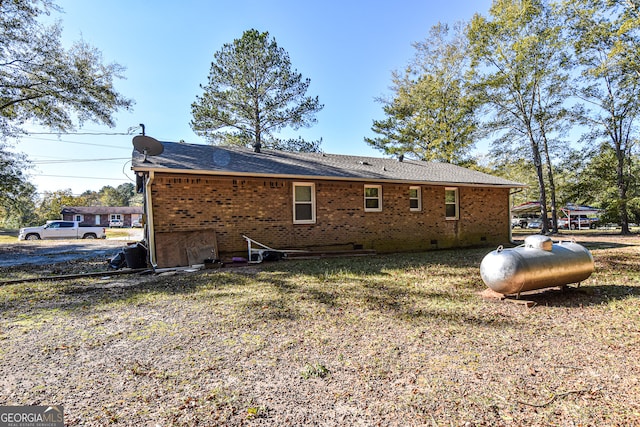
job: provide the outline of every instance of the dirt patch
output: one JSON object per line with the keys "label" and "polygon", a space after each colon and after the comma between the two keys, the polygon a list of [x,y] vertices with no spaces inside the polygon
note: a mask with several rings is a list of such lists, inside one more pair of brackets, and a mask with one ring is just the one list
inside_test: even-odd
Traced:
{"label": "dirt patch", "polygon": [[68,261],[95,258],[109,258],[120,249],[126,246],[127,240],[102,240],[98,239],[90,240],[39,241],[25,241],[0,244],[0,268],[7,267],[25,265],[47,265],[63,263]]}

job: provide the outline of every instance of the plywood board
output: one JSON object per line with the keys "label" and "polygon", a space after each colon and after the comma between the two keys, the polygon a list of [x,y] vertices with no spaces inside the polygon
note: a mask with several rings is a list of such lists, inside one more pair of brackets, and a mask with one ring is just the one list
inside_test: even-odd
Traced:
{"label": "plywood board", "polygon": [[155,237],[157,266],[160,268],[181,267],[204,263],[204,259],[212,258],[212,250],[217,259],[219,252],[215,231],[211,229],[194,231],[183,231],[156,233]]}

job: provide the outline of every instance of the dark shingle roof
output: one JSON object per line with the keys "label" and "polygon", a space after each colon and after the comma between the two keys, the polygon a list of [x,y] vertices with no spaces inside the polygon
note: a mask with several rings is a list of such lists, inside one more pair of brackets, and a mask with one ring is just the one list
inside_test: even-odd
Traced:
{"label": "dark shingle roof", "polygon": [[367,181],[399,181],[404,182],[517,187],[524,186],[519,183],[465,168],[445,163],[405,160],[401,162],[395,159],[319,153],[306,153],[262,150],[259,154],[250,149],[235,147],[227,147],[169,142],[162,142],[164,150],[161,155],[148,157],[147,162],[143,162],[144,156],[136,151],[133,152],[132,169],[138,170],[172,171],[253,176],[268,176],[304,178],[310,179],[314,178]]}
{"label": "dark shingle roof", "polygon": [[143,206],[110,207],[106,206],[72,206],[70,207],[63,207],[61,214],[94,214],[98,215],[117,214],[143,214]]}

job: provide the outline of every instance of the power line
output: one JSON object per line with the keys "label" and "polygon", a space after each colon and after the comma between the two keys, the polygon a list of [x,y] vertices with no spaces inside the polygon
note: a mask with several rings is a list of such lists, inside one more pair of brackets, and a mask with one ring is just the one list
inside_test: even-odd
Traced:
{"label": "power line", "polygon": [[129,127],[126,132],[113,132],[97,131],[75,132],[60,132],[62,131],[54,132],[26,132],[27,135],[78,135],[83,136],[81,135],[100,136],[120,136],[133,135],[135,131],[142,128],[144,132],[144,128],[143,125],[138,125]]}
{"label": "power line", "polygon": [[133,135],[133,133],[115,132],[112,133],[104,132],[49,132],[28,132],[27,135],[67,135],[90,136],[120,136]]}
{"label": "power line", "polygon": [[131,160],[129,158],[102,158],[100,159],[69,159],[47,160],[34,160],[30,162],[37,165],[53,164],[70,163],[92,162],[101,161]]}
{"label": "power line", "polygon": [[133,148],[131,147],[124,147],[112,145],[82,142],[65,140],[57,139],[44,138],[32,137],[27,137],[23,139],[41,140],[44,141],[60,142],[74,144],[82,145],[95,146],[111,148],[131,150],[132,152]]}
{"label": "power line", "polygon": [[40,174],[31,174],[31,176],[46,177],[70,178],[85,179],[107,180],[116,181],[125,181],[128,179],[124,178],[115,178],[97,177],[75,176],[56,175]]}

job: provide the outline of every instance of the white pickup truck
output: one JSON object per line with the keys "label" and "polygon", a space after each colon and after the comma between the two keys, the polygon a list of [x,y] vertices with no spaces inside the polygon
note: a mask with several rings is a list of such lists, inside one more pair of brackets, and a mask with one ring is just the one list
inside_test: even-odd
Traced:
{"label": "white pickup truck", "polygon": [[106,239],[105,228],[80,224],[76,221],[47,221],[47,224],[42,226],[21,228],[18,236],[19,240],[61,239]]}

